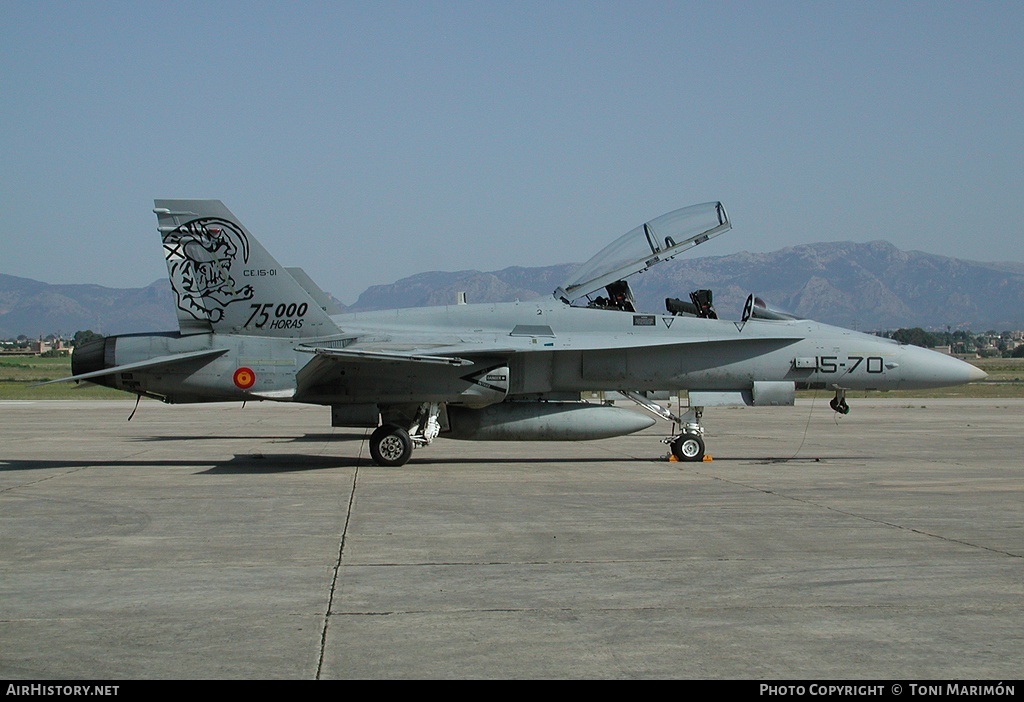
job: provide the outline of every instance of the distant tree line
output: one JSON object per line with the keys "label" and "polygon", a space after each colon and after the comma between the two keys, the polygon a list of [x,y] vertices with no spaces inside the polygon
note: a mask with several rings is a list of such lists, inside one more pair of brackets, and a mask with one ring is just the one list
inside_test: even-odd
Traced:
{"label": "distant tree line", "polygon": [[882,335],[900,342],[927,348],[948,346],[953,353],[978,353],[982,355],[1024,358],[1024,345],[1014,344],[1012,331],[999,332],[991,330],[978,334],[965,330],[938,332],[930,332],[918,327],[908,329],[904,328],[886,332]]}
{"label": "distant tree line", "polygon": [[67,357],[69,347],[78,347],[93,339],[104,337],[90,330],[83,330],[75,333],[70,339],[65,335],[52,334],[34,338],[30,338],[22,333],[15,338],[0,339],[0,346],[6,353],[35,353],[44,358],[53,357]]}
{"label": "distant tree line", "polygon": [[102,338],[102,335],[96,333],[91,330],[80,330],[75,333],[73,339],[73,343],[76,348],[94,339]]}

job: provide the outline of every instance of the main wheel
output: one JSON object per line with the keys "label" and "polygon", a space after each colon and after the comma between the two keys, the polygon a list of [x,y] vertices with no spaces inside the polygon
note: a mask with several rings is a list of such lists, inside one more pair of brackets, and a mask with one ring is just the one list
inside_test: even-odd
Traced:
{"label": "main wheel", "polygon": [[705,446],[703,439],[699,436],[694,434],[686,434],[674,440],[671,444],[671,449],[676,458],[681,461],[692,462],[700,461],[704,458]]}
{"label": "main wheel", "polygon": [[371,455],[375,464],[382,466],[400,466],[405,464],[411,457],[413,446],[410,436],[404,428],[391,424],[386,424],[379,427],[371,434],[369,447]]}

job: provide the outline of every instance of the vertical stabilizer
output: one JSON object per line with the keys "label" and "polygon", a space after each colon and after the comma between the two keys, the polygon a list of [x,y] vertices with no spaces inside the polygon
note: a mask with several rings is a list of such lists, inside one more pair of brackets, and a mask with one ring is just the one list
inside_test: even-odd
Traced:
{"label": "vertical stabilizer", "polygon": [[315,337],[337,333],[338,329],[320,304],[262,246],[219,200],[155,200],[155,208],[171,285],[175,295],[179,325],[182,335],[213,332],[276,337]]}
{"label": "vertical stabilizer", "polygon": [[287,270],[301,287],[303,287],[328,315],[342,314],[344,311],[340,306],[329,294],[322,290],[302,268],[294,267],[288,267]]}

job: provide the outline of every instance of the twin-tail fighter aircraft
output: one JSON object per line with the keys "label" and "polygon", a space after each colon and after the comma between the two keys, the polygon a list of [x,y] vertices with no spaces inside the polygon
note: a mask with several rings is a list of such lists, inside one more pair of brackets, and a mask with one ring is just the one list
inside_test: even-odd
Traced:
{"label": "twin-tail fighter aircraft", "polygon": [[[751,296],[739,321],[718,320],[708,290],[691,293],[691,303],[669,298],[666,312],[639,312],[626,279],[731,229],[724,205],[715,201],[674,211],[643,224],[603,249],[548,299],[498,304],[456,304],[440,307],[339,314],[327,295],[300,270],[283,268],[219,200],[155,200],[155,211],[177,309],[178,331],[110,336],[84,344],[73,353],[71,380],[93,382],[169,403],[269,400],[330,406],[332,426],[373,429],[368,446],[376,464],[399,467],[439,436],[467,440],[588,440],[629,434],[653,426],[655,418],[625,408],[581,401],[585,391],[617,391],[673,425],[665,442],[680,461],[698,461],[704,457],[703,407],[725,405],[793,405],[797,388],[833,389],[832,409],[848,413],[847,390],[923,388],[963,384],[986,376],[968,363],[928,350],[775,312]],[[680,417],[649,399],[650,392],[688,390],[689,410]]]}

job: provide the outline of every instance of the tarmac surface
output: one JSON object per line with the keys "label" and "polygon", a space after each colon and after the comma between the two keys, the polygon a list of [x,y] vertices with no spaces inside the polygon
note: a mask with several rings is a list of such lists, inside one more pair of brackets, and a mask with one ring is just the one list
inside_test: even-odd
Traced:
{"label": "tarmac surface", "polygon": [[129,423],[132,402],[0,402],[0,679],[688,678],[782,679],[1020,679],[1024,661],[1024,400],[851,400],[852,414],[838,417],[820,397],[789,408],[708,409],[704,418],[711,463],[668,463],[660,424],[638,435],[585,443],[473,443],[439,439],[399,469],[371,465],[361,430],[331,429],[329,409],[270,404],[170,406],[145,401]]}

